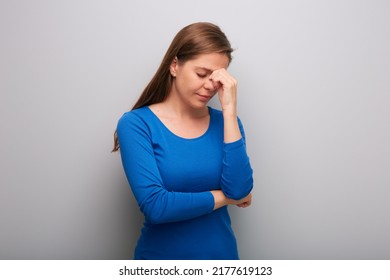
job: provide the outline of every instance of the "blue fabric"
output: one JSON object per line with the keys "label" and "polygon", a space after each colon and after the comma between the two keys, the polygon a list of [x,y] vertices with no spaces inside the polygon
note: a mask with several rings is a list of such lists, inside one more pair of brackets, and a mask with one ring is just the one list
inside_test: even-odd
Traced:
{"label": "blue fabric", "polygon": [[222,189],[226,196],[235,199],[240,199],[249,194],[253,186],[252,171],[245,147],[245,136],[241,122],[239,121],[242,138],[234,143],[223,143],[223,119],[222,112],[209,107],[210,119],[208,130],[201,137],[190,139],[182,138],[172,133],[147,106],[123,114],[118,123],[117,130],[123,167],[132,190],[140,208],[145,217],[144,225],[135,252],[135,259],[239,259],[236,241],[232,228],[227,206],[213,211],[214,199],[210,190]]}

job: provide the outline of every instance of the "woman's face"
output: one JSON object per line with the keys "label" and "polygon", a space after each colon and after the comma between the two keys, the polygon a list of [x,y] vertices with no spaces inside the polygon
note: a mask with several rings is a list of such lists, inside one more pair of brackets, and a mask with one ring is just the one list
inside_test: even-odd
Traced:
{"label": "woman's face", "polygon": [[209,54],[203,54],[196,57],[183,63],[178,62],[176,58],[172,63],[170,69],[171,73],[174,77],[172,87],[170,94],[173,94],[179,98],[186,106],[190,106],[192,108],[199,109],[205,107],[211,98],[216,94],[218,85],[214,84],[209,78],[212,72],[219,69],[228,67],[229,61],[228,57],[226,55],[217,53],[211,53]]}

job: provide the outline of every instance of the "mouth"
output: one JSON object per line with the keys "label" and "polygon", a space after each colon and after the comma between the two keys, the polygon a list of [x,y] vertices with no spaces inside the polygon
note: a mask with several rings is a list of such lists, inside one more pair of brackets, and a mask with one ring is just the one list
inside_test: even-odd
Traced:
{"label": "mouth", "polygon": [[208,95],[202,95],[197,93],[197,96],[202,100],[206,101],[210,100],[212,96]]}

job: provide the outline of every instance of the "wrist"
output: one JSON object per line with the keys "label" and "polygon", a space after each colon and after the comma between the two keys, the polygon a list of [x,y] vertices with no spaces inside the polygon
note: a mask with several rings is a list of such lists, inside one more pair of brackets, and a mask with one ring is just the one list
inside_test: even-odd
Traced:
{"label": "wrist", "polygon": [[235,107],[230,107],[224,108],[223,106],[222,111],[224,119],[225,118],[236,118],[237,116],[237,111]]}
{"label": "wrist", "polygon": [[228,111],[223,113],[224,125],[224,142],[227,143],[231,143],[236,141],[240,139],[241,137],[241,133],[239,127],[237,115],[236,113],[232,111]]}
{"label": "wrist", "polygon": [[214,199],[214,210],[215,210],[224,206],[228,205],[230,201],[229,200],[224,194],[221,190],[212,190],[211,193],[213,195]]}

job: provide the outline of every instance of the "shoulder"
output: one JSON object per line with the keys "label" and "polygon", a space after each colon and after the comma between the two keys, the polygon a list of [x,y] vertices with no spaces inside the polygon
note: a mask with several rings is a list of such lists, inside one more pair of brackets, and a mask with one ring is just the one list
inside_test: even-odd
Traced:
{"label": "shoulder", "polygon": [[149,110],[146,106],[144,107],[138,108],[124,113],[120,118],[118,122],[118,124],[127,123],[139,122],[148,119],[149,111]]}
{"label": "shoulder", "polygon": [[220,121],[223,120],[223,116],[222,111],[211,107],[207,107],[209,108],[209,111],[211,118],[212,119]]}
{"label": "shoulder", "polygon": [[120,118],[118,121],[117,128],[118,134],[125,132],[128,132],[136,130],[144,130],[142,131],[148,130],[148,124],[150,121],[150,111],[147,106],[139,108],[124,113]]}
{"label": "shoulder", "polygon": [[222,117],[222,111],[218,109],[216,109],[212,107],[208,106],[210,114],[221,115]]}
{"label": "shoulder", "polygon": [[[211,107],[209,107],[210,117],[211,115],[211,120],[214,125],[214,127],[223,127],[224,122],[223,118],[223,114],[222,111]],[[245,140],[245,133],[244,126],[240,118],[237,116],[238,123],[241,134]]]}

